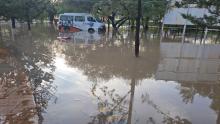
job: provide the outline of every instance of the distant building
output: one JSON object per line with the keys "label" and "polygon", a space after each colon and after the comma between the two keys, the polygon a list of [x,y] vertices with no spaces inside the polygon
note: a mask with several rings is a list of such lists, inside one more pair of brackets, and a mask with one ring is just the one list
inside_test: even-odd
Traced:
{"label": "distant building", "polygon": [[173,8],[166,13],[164,17],[164,24],[167,25],[185,25],[185,23],[188,25],[195,25],[188,20],[183,18],[182,15],[183,14],[187,14],[187,13],[191,15],[199,18],[203,18],[205,14],[206,15],[208,15],[209,14],[208,9],[204,8],[199,8],[192,7],[188,8]]}

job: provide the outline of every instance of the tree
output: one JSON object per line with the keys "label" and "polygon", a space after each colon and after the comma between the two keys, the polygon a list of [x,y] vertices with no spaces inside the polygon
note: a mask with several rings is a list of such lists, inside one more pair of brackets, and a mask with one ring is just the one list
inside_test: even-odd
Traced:
{"label": "tree", "polygon": [[76,12],[79,13],[77,12],[82,13],[91,13],[94,5],[96,3],[101,0],[62,0],[62,2],[58,2],[58,4],[57,9],[58,13]]}
{"label": "tree", "polygon": [[46,11],[48,14],[50,18],[51,21],[56,13],[56,11],[51,1],[49,0],[3,0],[5,1],[0,1],[0,16],[3,16],[5,20],[7,20],[11,19],[12,23],[12,27],[15,28],[15,20],[23,20],[27,22],[28,24],[28,28],[30,31],[30,25],[33,19],[35,19],[40,16],[40,15]]}
{"label": "tree", "polygon": [[48,6],[47,5],[51,2],[48,0],[20,0],[21,2],[21,8],[20,6],[21,13],[20,17],[21,19],[26,21],[28,25],[28,29],[30,30],[31,28],[30,23],[31,25],[32,20],[35,19],[41,15],[45,10]]}
{"label": "tree", "polygon": [[161,21],[165,14],[167,7],[169,3],[169,1],[165,0],[143,0],[143,4],[142,5],[143,7],[142,12],[143,16],[142,18],[143,24],[145,31],[147,31],[149,26],[149,22],[150,20],[154,22],[156,24],[161,24]]}
{"label": "tree", "polygon": [[3,16],[5,20],[7,20],[11,19],[12,23],[12,28],[15,28],[15,19],[19,17],[19,12],[20,14],[19,8],[20,4],[18,0],[3,0],[5,1],[1,1],[0,4],[0,9],[1,7],[0,12],[0,16]]}
{"label": "tree", "polygon": [[[201,43],[203,38],[204,38],[205,28],[212,27],[216,27],[220,22],[220,1],[218,0],[199,0],[195,1],[191,0],[184,0],[180,2],[176,2],[176,6],[179,7],[183,7],[187,8],[191,5],[192,5],[199,8],[204,8],[208,10],[208,13],[206,13],[201,17],[196,17],[190,14],[182,14],[183,18],[184,18],[190,21],[194,24],[198,26],[198,28],[201,28],[202,30],[202,34],[200,40]],[[219,32],[216,39],[219,39],[220,33],[220,32]],[[216,41],[217,43],[217,40]]]}
{"label": "tree", "polygon": [[[111,23],[114,30],[118,30],[122,24],[123,25],[128,19],[130,23],[131,22],[132,22],[132,26],[130,27],[134,28],[134,24],[136,17],[137,13],[138,15],[137,8],[137,2],[132,0],[111,0],[105,1],[107,0],[102,0],[100,1],[94,5],[93,13],[100,15],[98,16],[103,16],[107,18],[108,21],[109,19]],[[157,23],[160,22],[164,15],[167,7],[168,2],[165,0],[142,0],[142,5],[141,5],[143,9],[142,10],[142,21],[146,22],[145,23],[145,29],[149,28],[148,27],[148,22],[151,20]]]}
{"label": "tree", "polygon": [[141,12],[141,0],[138,0],[138,14],[136,20],[136,29],[135,44],[135,56],[138,57],[139,55],[140,40],[140,35],[139,37],[140,31],[140,26]]}
{"label": "tree", "polygon": [[56,7],[55,3],[48,2],[46,6],[48,6],[46,8],[46,12],[47,12],[50,23],[53,24],[54,17],[57,13]]}
{"label": "tree", "polygon": [[118,30],[128,19],[128,17],[125,13],[124,15],[124,11],[127,11],[128,13],[128,9],[125,5],[125,4],[127,0],[123,1],[124,0],[111,0],[105,1],[107,0],[102,0],[95,4],[93,8],[93,12],[101,16],[103,16],[107,18],[111,23],[114,31],[118,31]]}

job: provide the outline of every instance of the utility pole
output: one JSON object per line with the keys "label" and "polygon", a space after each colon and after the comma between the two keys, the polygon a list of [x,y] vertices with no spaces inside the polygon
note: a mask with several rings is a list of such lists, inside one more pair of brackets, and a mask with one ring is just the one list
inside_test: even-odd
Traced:
{"label": "utility pole", "polygon": [[135,44],[135,56],[138,57],[139,57],[139,53],[140,39],[139,35],[140,31],[140,26],[141,12],[142,8],[141,10],[141,0],[138,0],[138,15],[136,19],[136,29]]}
{"label": "utility pole", "polygon": [[134,100],[135,86],[135,79],[132,79],[131,82],[131,92],[129,106],[128,117],[127,124],[132,124],[132,116],[133,104]]}
{"label": "utility pole", "polygon": [[[187,25],[188,22],[186,18],[185,21],[185,23],[183,28],[182,37],[181,43],[183,44],[185,41],[185,37]],[[187,17],[189,14],[189,8],[190,10],[189,4],[187,4]]]}

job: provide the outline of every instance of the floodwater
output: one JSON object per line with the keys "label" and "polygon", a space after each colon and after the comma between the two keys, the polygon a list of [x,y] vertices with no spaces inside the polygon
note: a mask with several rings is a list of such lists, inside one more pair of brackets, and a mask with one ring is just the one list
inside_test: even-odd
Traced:
{"label": "floodwater", "polygon": [[[220,44],[208,43],[199,44],[195,42],[191,43],[169,42],[169,38],[165,38],[166,42],[160,42],[160,38],[150,33],[141,35],[140,58],[134,58],[134,33],[127,31],[122,31],[121,35],[112,36],[112,34],[90,34],[86,32],[70,33],[58,33],[53,26],[34,25],[31,32],[27,32],[25,28],[18,27],[16,30],[12,30],[7,26],[1,26],[0,43],[0,124],[107,124],[220,124]],[[59,37],[68,37],[67,39]]]}

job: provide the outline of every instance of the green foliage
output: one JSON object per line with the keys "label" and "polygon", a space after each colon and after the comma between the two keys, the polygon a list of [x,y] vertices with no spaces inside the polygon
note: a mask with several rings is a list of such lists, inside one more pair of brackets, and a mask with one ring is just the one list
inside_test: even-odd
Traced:
{"label": "green foliage", "polygon": [[61,13],[74,12],[79,13],[77,12],[82,13],[89,13],[91,12],[94,5],[96,3],[101,0],[62,0],[62,2],[58,2],[56,7],[57,11],[60,14]]}
{"label": "green foliage", "polygon": [[39,17],[43,14],[47,13],[47,16],[55,15],[56,13],[56,11],[53,3],[49,0],[1,0],[0,3],[0,16],[2,16],[6,19],[15,18],[19,20],[26,20],[24,21],[35,19]]}
{"label": "green foliage", "polygon": [[[137,1],[131,0],[101,0],[93,6],[93,13],[95,13],[97,15],[107,17],[111,15],[113,13],[117,14],[118,17],[126,17],[132,20],[134,20],[137,16]],[[161,20],[163,17],[167,8],[168,2],[165,0],[142,0],[142,15],[143,19],[148,20],[156,21],[157,22],[161,21]]]}
{"label": "green foliage", "polygon": [[[116,27],[119,27],[129,19],[130,20],[135,20],[137,15],[137,1],[131,0],[64,0],[60,0],[55,2],[51,2],[51,0],[1,0],[0,3],[0,16],[2,16],[6,18],[7,19],[15,18],[19,20],[30,21],[34,19],[43,19],[47,17],[52,21],[54,16],[57,14],[71,12],[93,13],[95,15],[103,17],[106,19],[110,19],[112,24]],[[162,18],[166,10],[167,3],[166,0],[142,0],[142,19],[149,21],[150,20],[157,22],[161,21]]]}
{"label": "green foliage", "polygon": [[0,16],[6,17],[4,18],[7,19],[7,20],[11,18],[12,17],[18,17],[18,13],[20,13],[18,9],[19,9],[20,5],[19,0],[1,0],[0,3]]}
{"label": "green foliage", "polygon": [[115,1],[117,0],[102,0],[98,2],[93,6],[93,13],[98,15],[101,16],[109,16],[113,13],[117,13],[118,15],[120,14],[122,9],[121,6],[121,0]]}
{"label": "green foliage", "polygon": [[153,21],[161,21],[161,20],[163,17],[166,11],[167,7],[169,3],[165,0],[144,0],[143,3],[143,17],[149,19]]}

